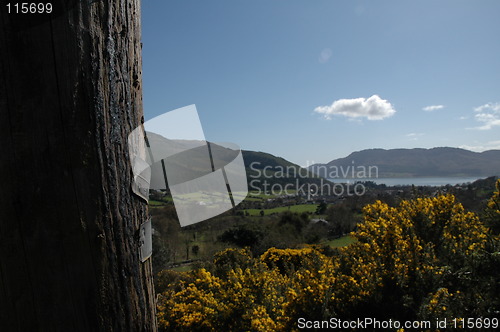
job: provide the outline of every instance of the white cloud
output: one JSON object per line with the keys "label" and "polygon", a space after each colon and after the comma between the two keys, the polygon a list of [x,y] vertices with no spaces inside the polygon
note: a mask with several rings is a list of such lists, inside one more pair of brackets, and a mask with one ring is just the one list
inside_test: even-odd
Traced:
{"label": "white cloud", "polygon": [[427,106],[421,109],[428,112],[430,112],[441,109],[445,107],[444,105],[430,105],[432,106]]}
{"label": "white cloud", "polygon": [[377,95],[374,95],[368,98],[342,99],[334,101],[330,106],[320,106],[315,108],[313,112],[323,114],[326,119],[330,119],[335,115],[341,115],[352,119],[365,117],[369,120],[380,120],[392,116],[396,111],[390,103],[386,100],[382,99]]}
{"label": "white cloud", "polygon": [[323,50],[322,50],[320,54],[319,59],[318,59],[320,63],[324,63],[328,62],[332,55],[333,54],[331,49],[327,48]]}
{"label": "white cloud", "polygon": [[462,145],[458,147],[460,148],[470,150],[470,151],[481,152],[488,150],[500,150],[500,140],[495,140],[497,141],[490,141],[484,144],[476,145],[470,146],[472,145]]}
{"label": "white cloud", "polygon": [[408,133],[410,134],[406,134],[405,136],[412,140],[416,141],[417,139],[418,141],[418,137],[420,137],[424,135],[423,133]]}
{"label": "white cloud", "polygon": [[485,130],[489,130],[496,126],[500,126],[500,103],[488,103],[475,108],[474,110],[477,114],[474,115],[475,120],[483,124],[482,126],[476,127],[471,129]]}
{"label": "white cloud", "polygon": [[500,112],[500,103],[488,103],[486,104],[485,104],[475,108],[474,111],[479,112],[481,112],[487,110],[492,110],[496,112]]}

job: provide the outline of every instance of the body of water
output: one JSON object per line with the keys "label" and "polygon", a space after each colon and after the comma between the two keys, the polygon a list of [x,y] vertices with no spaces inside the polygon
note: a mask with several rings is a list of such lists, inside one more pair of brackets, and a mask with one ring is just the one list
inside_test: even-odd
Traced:
{"label": "body of water", "polygon": [[354,183],[358,181],[372,181],[378,184],[384,184],[388,186],[410,185],[421,186],[435,186],[454,185],[458,184],[471,183],[477,180],[486,177],[417,177],[413,178],[374,178],[344,179],[338,178],[329,180],[336,183]]}

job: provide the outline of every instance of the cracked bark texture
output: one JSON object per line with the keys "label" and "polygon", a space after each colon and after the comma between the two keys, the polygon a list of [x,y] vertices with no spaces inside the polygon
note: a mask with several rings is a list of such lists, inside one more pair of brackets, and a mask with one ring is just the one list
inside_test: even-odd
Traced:
{"label": "cracked bark texture", "polygon": [[141,223],[147,220],[147,205],[131,193],[132,170],[128,157],[127,135],[140,124],[142,113],[140,21],[140,0],[61,0],[53,1],[55,14],[26,16],[9,14],[2,8],[0,20],[0,173],[2,177],[0,187],[0,331],[156,331],[155,306],[151,261],[140,263],[137,232]]}

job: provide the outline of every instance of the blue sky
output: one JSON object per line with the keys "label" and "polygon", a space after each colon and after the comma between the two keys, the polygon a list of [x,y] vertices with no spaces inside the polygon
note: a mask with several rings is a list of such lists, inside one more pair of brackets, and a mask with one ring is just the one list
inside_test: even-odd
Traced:
{"label": "blue sky", "polygon": [[214,0],[206,1],[142,0],[143,77],[144,111],[146,120],[168,111],[196,103],[206,138],[212,141],[235,142],[243,149],[268,152],[302,165],[345,157],[351,152],[369,148],[462,147],[477,151],[500,148],[500,1],[400,1]]}

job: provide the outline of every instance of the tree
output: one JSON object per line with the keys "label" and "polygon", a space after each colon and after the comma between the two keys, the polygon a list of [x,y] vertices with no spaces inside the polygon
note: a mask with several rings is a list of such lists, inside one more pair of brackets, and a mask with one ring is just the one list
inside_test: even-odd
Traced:
{"label": "tree", "polygon": [[264,234],[258,229],[253,229],[243,226],[235,228],[228,229],[218,237],[219,241],[236,245],[240,247],[255,247],[263,237]]}
{"label": "tree", "polygon": [[198,245],[193,245],[191,249],[193,254],[196,256],[198,256],[199,252],[199,248],[200,249]]}
{"label": "tree", "polygon": [[325,212],[327,220],[329,221],[330,225],[329,235],[332,237],[339,237],[353,230],[358,221],[354,211],[343,203],[340,204],[332,205],[327,208]]}
{"label": "tree", "polygon": [[8,14],[2,8],[0,24],[0,113],[0,151],[2,158],[0,170],[3,177],[0,193],[0,331],[156,331],[154,295],[150,260],[143,263],[139,260],[138,228],[147,218],[147,205],[131,193],[132,170],[128,156],[127,135],[141,123],[142,111],[140,23],[140,0],[76,1],[57,1],[53,2],[53,14],[27,15]]}
{"label": "tree", "polygon": [[320,215],[324,214],[327,208],[327,204],[323,201],[317,206],[317,208],[315,212],[318,215]]}
{"label": "tree", "polygon": [[496,182],[496,190],[493,195],[488,202],[486,212],[486,222],[488,226],[496,236],[500,234],[500,178]]}

